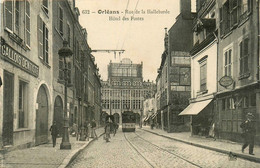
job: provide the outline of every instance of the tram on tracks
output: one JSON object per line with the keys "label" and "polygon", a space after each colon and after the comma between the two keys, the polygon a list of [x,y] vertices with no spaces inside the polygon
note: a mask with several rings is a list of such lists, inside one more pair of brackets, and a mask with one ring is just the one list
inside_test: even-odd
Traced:
{"label": "tram on tracks", "polygon": [[124,111],[122,114],[122,131],[125,132],[135,132],[136,116],[134,112],[132,111]]}

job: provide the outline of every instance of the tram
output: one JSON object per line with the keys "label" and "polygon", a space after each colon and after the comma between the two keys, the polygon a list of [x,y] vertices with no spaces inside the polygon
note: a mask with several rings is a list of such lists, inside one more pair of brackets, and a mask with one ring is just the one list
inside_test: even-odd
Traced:
{"label": "tram", "polygon": [[135,132],[135,126],[136,120],[135,113],[132,111],[124,111],[122,114],[122,131],[125,132]]}

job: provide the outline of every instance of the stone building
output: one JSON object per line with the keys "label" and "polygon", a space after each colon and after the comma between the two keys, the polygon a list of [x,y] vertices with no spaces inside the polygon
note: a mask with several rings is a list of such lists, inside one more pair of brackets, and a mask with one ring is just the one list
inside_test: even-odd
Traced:
{"label": "stone building", "polygon": [[194,38],[193,47],[190,52],[191,56],[191,94],[190,105],[183,111],[179,115],[183,116],[187,115],[191,116],[191,134],[209,136],[209,130],[213,127],[215,127],[215,108],[214,103],[217,90],[217,44],[218,40],[216,28],[216,1],[208,1],[202,5],[198,0],[197,1],[197,16],[194,20],[193,25],[193,34]]}
{"label": "stone building", "polygon": [[[83,106],[90,107],[94,112],[95,118],[99,123],[101,100],[100,77],[98,73],[98,69],[91,54],[91,50],[87,43],[87,31],[81,27],[78,19],[79,13],[74,0],[64,0],[56,1],[45,0],[41,1],[25,0],[5,0],[0,3],[1,22],[0,33],[1,40],[0,69],[0,74],[3,84],[0,88],[0,107],[0,113],[3,117],[0,118],[0,139],[1,147],[9,146],[14,147],[27,147],[47,143],[51,138],[49,129],[53,121],[57,121],[60,130],[62,130],[64,114],[69,116],[71,123],[76,123],[81,124],[80,121],[85,121],[88,115],[79,115]],[[59,49],[63,47],[63,41],[67,40],[69,46],[73,52],[72,61],[68,65],[68,79],[69,84],[68,91],[68,114],[64,113],[64,65],[62,60],[58,54]],[[95,104],[88,103],[92,98],[83,99],[83,95],[89,95],[90,92],[95,94]],[[87,89],[89,82],[93,85],[93,89]]]}
{"label": "stone building", "polygon": [[218,136],[221,138],[237,141],[242,141],[241,135],[242,131],[240,127],[241,122],[245,119],[245,115],[249,112],[254,114],[257,128],[257,134],[255,142],[259,143],[260,131],[259,115],[260,111],[260,103],[259,80],[259,4],[259,0],[243,0],[239,1],[235,0],[227,0],[225,1],[216,1],[216,5],[217,25],[219,41],[218,52],[218,61],[217,80],[219,81],[217,85],[216,106]]}
{"label": "stone building", "polygon": [[163,129],[168,132],[185,131],[189,130],[189,118],[185,117],[179,116],[179,113],[188,106],[190,95],[190,55],[189,51],[191,50],[192,46],[193,39],[192,32],[192,26],[194,15],[194,13],[191,13],[191,0],[180,0],[180,14],[177,16],[176,21],[173,25],[165,35],[165,49],[162,55],[161,65],[158,70],[157,85],[160,85],[160,96],[156,95],[160,98],[160,107],[158,115],[160,115],[161,111],[162,119]]}
{"label": "stone building", "polygon": [[[28,0],[17,1],[13,0],[7,1],[1,1],[0,7],[1,18],[0,37],[1,35],[0,74],[3,80],[3,85],[0,89],[0,115],[4,117],[0,117],[0,139],[1,147],[6,146],[23,146],[27,147],[48,142],[49,134],[49,128],[51,124],[53,113],[52,107],[53,103],[52,95],[53,91],[52,85],[53,81],[52,69],[53,65],[53,54],[51,48],[52,44],[52,1],[42,1],[38,3]],[[39,27],[37,20],[40,17],[44,23],[44,27]],[[44,32],[39,34],[39,28]]]}
{"label": "stone building", "polygon": [[102,103],[104,115],[108,115],[109,114],[114,116],[116,122],[121,123],[121,113],[127,110],[131,110],[136,113],[137,119],[137,123],[141,122],[140,121],[141,111],[143,108],[144,95],[149,96],[154,92],[154,88],[152,82],[148,81],[144,83],[143,80],[143,73],[142,75],[143,68],[143,64],[134,64],[129,58],[124,58],[120,63],[114,63],[110,62],[108,66],[108,80],[102,82]]}

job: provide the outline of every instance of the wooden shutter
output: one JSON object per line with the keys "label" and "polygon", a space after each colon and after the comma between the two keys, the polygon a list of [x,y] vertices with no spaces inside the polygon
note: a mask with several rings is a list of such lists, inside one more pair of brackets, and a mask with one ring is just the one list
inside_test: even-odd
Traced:
{"label": "wooden shutter", "polygon": [[37,20],[38,30],[38,57],[41,59],[43,59],[43,22],[39,15],[38,16]]}

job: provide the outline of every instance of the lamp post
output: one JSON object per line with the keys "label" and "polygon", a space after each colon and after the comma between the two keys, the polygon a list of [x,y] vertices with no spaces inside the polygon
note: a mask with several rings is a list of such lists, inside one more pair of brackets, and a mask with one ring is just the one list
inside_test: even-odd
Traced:
{"label": "lamp post", "polygon": [[58,52],[59,56],[63,58],[64,60],[64,82],[65,80],[64,89],[64,94],[65,98],[64,99],[65,103],[64,108],[64,127],[63,125],[64,130],[62,139],[62,143],[60,145],[60,149],[71,149],[71,145],[69,141],[69,136],[68,129],[69,125],[68,120],[67,102],[67,93],[68,77],[67,70],[68,72],[67,63],[68,62],[69,62],[72,55],[72,51],[71,49],[67,47],[68,43],[67,41],[63,41],[63,46]]}

